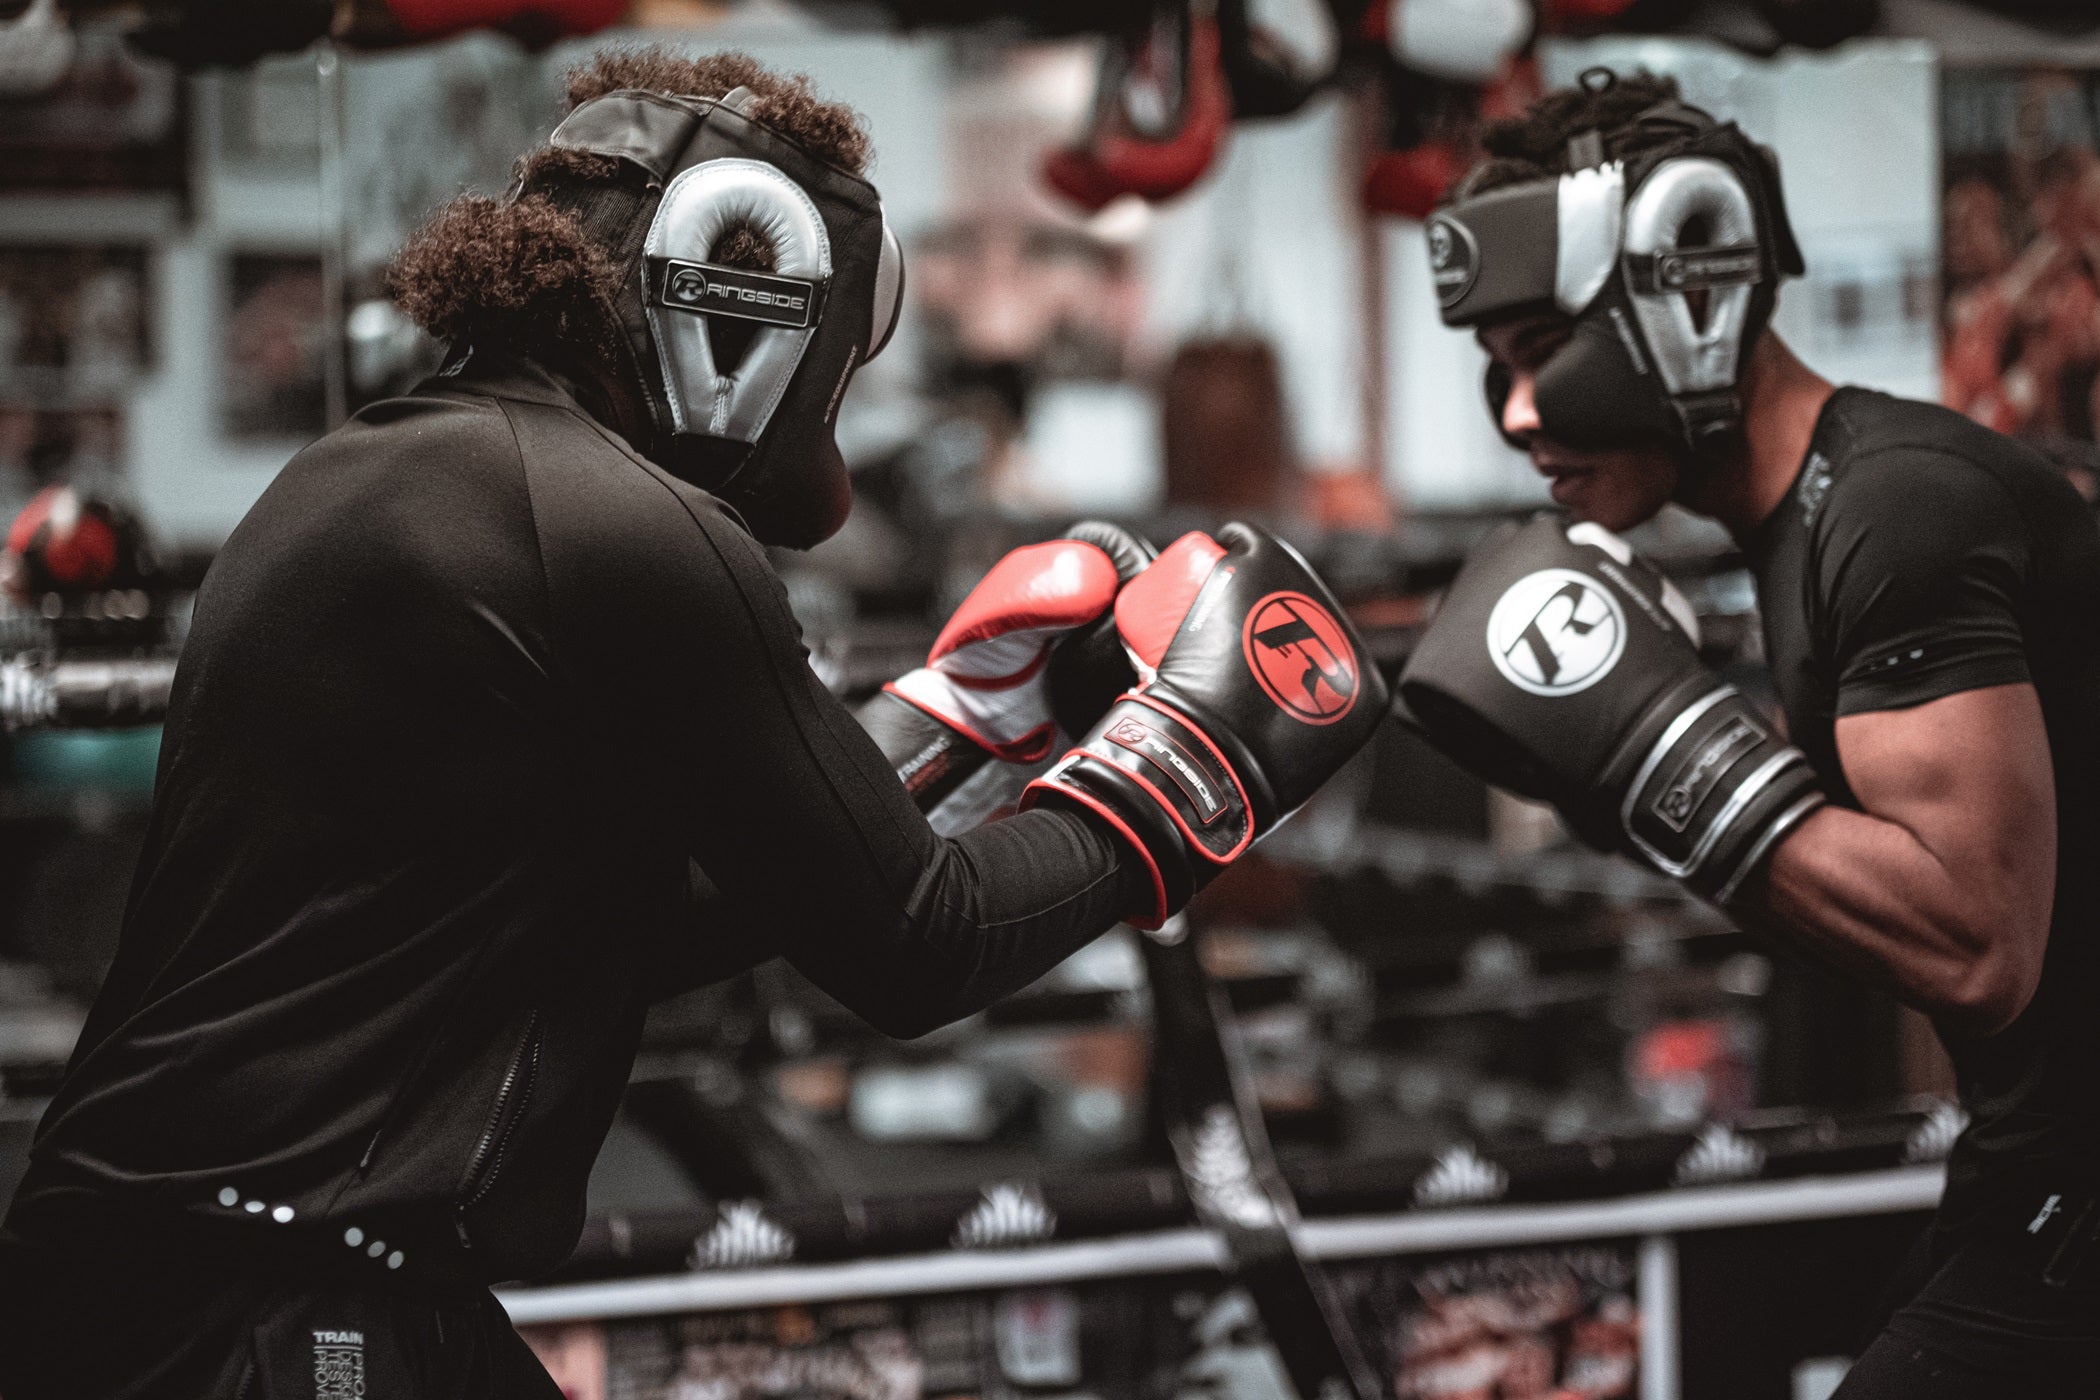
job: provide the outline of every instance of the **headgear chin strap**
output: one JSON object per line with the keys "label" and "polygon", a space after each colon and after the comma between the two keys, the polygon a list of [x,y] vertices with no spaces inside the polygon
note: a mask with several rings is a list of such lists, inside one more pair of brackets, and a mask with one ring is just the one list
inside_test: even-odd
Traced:
{"label": "headgear chin strap", "polygon": [[[1535,393],[1544,435],[1574,447],[1607,448],[1659,441],[1704,458],[1736,437],[1741,424],[1740,380],[1748,355],[1769,319],[1781,276],[1801,274],[1804,266],[1784,209],[1776,157],[1734,126],[1678,101],[1650,107],[1632,122],[1655,133],[1636,154],[1606,163],[1598,133],[1586,131],[1569,144],[1570,173],[1461,196],[1432,217],[1427,236],[1443,322],[1462,327],[1554,309],[1575,319],[1571,337],[1537,369]],[[1487,390],[1498,426],[1509,387],[1507,370],[1490,367]]]}
{"label": "headgear chin strap", "polygon": [[[902,253],[871,184],[832,165],[746,113],[747,89],[717,99],[682,98],[641,91],[617,91],[581,104],[553,131],[549,145],[615,159],[622,165],[613,183],[574,180],[559,172],[529,181],[522,192],[542,194],[574,213],[615,262],[621,289],[616,307],[623,366],[649,413],[650,439],[636,448],[733,505],[759,539],[804,548],[834,534],[850,508],[850,486],[834,437],[835,412],[852,373],[885,346],[900,316],[904,274]],[[711,259],[724,237],[754,230],[773,252],[771,272],[724,266]]]}

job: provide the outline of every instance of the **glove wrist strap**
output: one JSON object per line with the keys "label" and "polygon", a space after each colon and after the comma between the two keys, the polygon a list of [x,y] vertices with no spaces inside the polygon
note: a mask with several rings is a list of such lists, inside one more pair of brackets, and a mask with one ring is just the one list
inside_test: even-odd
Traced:
{"label": "glove wrist strap", "polygon": [[1626,788],[1619,809],[1619,823],[1631,848],[1657,870],[1682,880],[1704,896],[1724,904],[1777,839],[1824,800],[1805,755],[1776,736],[1747,700],[1732,687],[1701,676],[1674,690],[1659,708],[1672,716],[1646,752]]}
{"label": "glove wrist strap", "polygon": [[1103,766],[1166,812],[1192,856],[1222,867],[1242,854],[1254,836],[1251,808],[1237,773],[1209,736],[1171,709],[1137,692],[1120,699],[1084,741],[1046,777],[1054,779],[1064,765],[1088,763]]}
{"label": "glove wrist strap", "polygon": [[1155,929],[1222,868],[1242,854],[1255,836],[1252,812],[1237,773],[1207,735],[1171,709],[1137,692],[1121,698],[1080,745],[1029,786],[1022,805],[1029,806],[1053,793],[1103,816],[1149,865],[1158,905],[1133,923]]}

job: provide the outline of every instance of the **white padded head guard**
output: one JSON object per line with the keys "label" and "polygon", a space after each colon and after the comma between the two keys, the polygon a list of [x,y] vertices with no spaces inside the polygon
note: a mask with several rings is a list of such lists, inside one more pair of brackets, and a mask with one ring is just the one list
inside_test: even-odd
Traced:
{"label": "white padded head guard", "polygon": [[[804,548],[836,531],[850,504],[850,489],[832,432],[840,399],[856,368],[884,348],[900,317],[904,277],[902,253],[873,187],[748,114],[752,94],[740,88],[720,99],[681,98],[641,91],[612,92],[577,106],[550,137],[550,146],[615,159],[622,173],[615,182],[564,185],[557,173],[542,191],[576,209],[614,258],[623,283],[619,312],[629,373],[648,409],[654,432],[636,448],[735,507],[760,540]],[[764,248],[769,267],[718,262],[718,250],[737,241]]]}

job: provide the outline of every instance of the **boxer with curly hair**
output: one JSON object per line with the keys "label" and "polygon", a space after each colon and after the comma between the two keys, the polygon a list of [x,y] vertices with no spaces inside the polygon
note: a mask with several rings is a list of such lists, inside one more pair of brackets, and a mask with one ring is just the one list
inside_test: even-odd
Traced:
{"label": "boxer with curly hair", "polygon": [[[1240,648],[1236,611],[1269,594],[1314,611],[1321,584],[1258,532],[1181,541],[1176,567],[1154,577],[1149,546],[1109,526],[1015,551],[986,575],[921,666],[852,714],[816,678],[765,546],[807,546],[835,531],[851,498],[831,423],[856,368],[882,349],[900,312],[903,271],[854,114],[738,55],[685,58],[648,50],[604,54],[569,78],[570,109],[506,200],[457,199],[408,242],[394,272],[403,305],[450,346],[441,372],[403,396],[374,403],[290,461],[224,545],[199,593],[165,728],[153,815],[112,966],[39,1133],[0,1240],[0,1391],[10,1400],[331,1395],[469,1400],[557,1395],[487,1288],[559,1265],[582,1229],[586,1179],[623,1095],[649,1002],[781,956],[883,1032],[919,1036],[1025,985],[1125,916],[1156,922],[1363,744],[1384,708],[1379,683],[1330,616],[1319,656],[1356,711],[1293,720],[1244,667],[1176,660],[1176,621],[1213,565],[1212,635]],[[1085,742],[1023,813],[973,826],[987,776],[1014,798],[1063,731]],[[1140,705],[1111,610],[1134,576],[1158,675]],[[1202,814],[1166,813],[1161,752],[1187,767]]]}

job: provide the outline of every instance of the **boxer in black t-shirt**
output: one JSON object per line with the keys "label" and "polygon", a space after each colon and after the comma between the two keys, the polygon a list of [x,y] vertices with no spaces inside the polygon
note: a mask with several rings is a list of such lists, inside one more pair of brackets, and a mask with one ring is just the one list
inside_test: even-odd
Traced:
{"label": "boxer in black t-shirt", "polygon": [[[1527,450],[1573,522],[1546,516],[1493,538],[1471,557],[1402,679],[1401,701],[1429,735],[1486,777],[1553,802],[1586,840],[1640,857],[1762,930],[1881,984],[1931,1016],[1954,1061],[1970,1125],[1957,1143],[1918,1285],[1844,1382],[1843,1398],[2100,1394],[2100,1092],[2100,603],[2100,536],[2072,488],[2036,453],[1937,407],[1825,383],[1766,327],[1780,277],[1800,270],[1771,153],[1679,99],[1668,81],[1593,72],[1487,136],[1488,155],[1430,225],[1431,258],[1446,322],[1473,328],[1490,354],[1489,399],[1504,435]],[[1690,609],[1616,535],[1674,501],[1727,525],[1752,561],[1786,733],[1700,664]]]}

